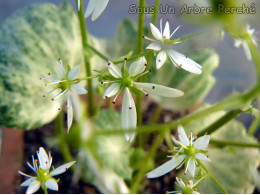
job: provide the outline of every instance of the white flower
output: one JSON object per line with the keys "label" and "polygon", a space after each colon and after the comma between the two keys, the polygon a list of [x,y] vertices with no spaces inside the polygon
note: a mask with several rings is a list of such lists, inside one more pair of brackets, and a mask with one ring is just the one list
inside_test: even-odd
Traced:
{"label": "white flower", "polygon": [[58,185],[57,180],[52,177],[63,173],[75,163],[77,161],[73,161],[65,164],[55,169],[54,168],[50,171],[51,166],[52,162],[52,157],[50,153],[47,156],[46,150],[45,152],[44,148],[40,147],[38,152],[37,150],[38,162],[32,155],[32,166],[28,161],[27,163],[30,168],[36,173],[36,176],[31,176],[19,171],[20,174],[29,178],[20,185],[20,186],[25,187],[23,186],[28,186],[26,193],[26,194],[30,194],[34,193],[39,190],[40,187],[45,188],[52,189],[50,190],[58,191]]}
{"label": "white flower", "polygon": [[[89,17],[92,13],[92,21],[96,20],[102,13],[105,9],[106,8],[109,1],[110,0],[89,0],[89,3],[85,13],[85,18]],[[78,11],[80,8],[80,0],[77,1],[78,7]]]}
{"label": "white flower", "polygon": [[72,70],[69,65],[66,71],[65,70],[62,62],[60,58],[57,63],[58,68],[60,76],[57,76],[50,73],[48,74],[53,77],[51,78],[40,78],[43,80],[53,80],[53,82],[44,85],[48,86],[51,85],[55,85],[55,89],[44,95],[42,96],[44,97],[57,90],[61,91],[56,95],[56,96],[51,99],[53,101],[61,96],[63,96],[63,100],[62,102],[67,99],[67,129],[68,133],[72,124],[73,118],[73,113],[71,97],[69,97],[73,94],[79,94],[79,95],[88,93],[87,92],[87,90],[82,87],[78,84],[81,81],[77,79],[80,69],[80,65],[76,66]]}
{"label": "white flower", "polygon": [[[182,91],[175,89],[155,84],[149,83],[134,82],[137,78],[145,74],[150,71],[144,72],[147,65],[145,57],[141,57],[140,59],[136,61],[131,64],[129,70],[127,69],[126,64],[126,60],[125,62],[121,70],[121,72],[111,61],[108,65],[108,69],[112,77],[112,79],[110,75],[109,79],[105,80],[106,82],[102,81],[101,83],[112,83],[112,85],[107,88],[102,98],[108,98],[114,96],[116,96],[113,101],[114,104],[119,94],[124,91],[124,95],[122,107],[122,129],[135,129],[137,122],[136,109],[134,100],[131,94],[131,92],[141,97],[143,92],[147,96],[149,93],[166,97],[179,97],[184,94]],[[125,134],[126,141],[133,141],[135,133]]]}
{"label": "white flower", "polygon": [[[237,49],[238,48],[242,45],[244,49],[244,51],[248,60],[251,60],[252,58],[250,50],[248,45],[245,39],[240,38],[238,39],[234,39],[234,45]],[[247,36],[248,34],[254,44],[257,46],[256,37],[254,36],[255,30],[256,29],[250,29],[250,26],[248,25],[246,26],[246,30]]]}
{"label": "white flower", "polygon": [[182,42],[178,40],[180,39],[170,40],[170,39],[179,28],[181,26],[178,26],[170,35],[170,30],[169,21],[167,21],[163,32],[162,27],[162,19],[161,17],[160,24],[160,30],[158,29],[151,23],[150,24],[151,31],[155,39],[147,38],[149,37],[143,37],[146,39],[152,41],[152,43],[145,48],[148,49],[153,50],[159,52],[156,59],[156,63],[157,69],[161,68],[161,67],[166,61],[168,56],[173,64],[176,68],[177,69],[180,67],[189,72],[197,74],[201,74],[201,66],[186,56],[172,49],[172,45],[180,43]]}
{"label": "white flower", "polygon": [[[180,168],[185,162],[186,169],[185,167],[185,174],[188,170],[192,177],[196,176],[195,175],[195,172],[196,164],[198,164],[197,160],[206,161],[210,161],[210,159],[205,154],[207,153],[206,148],[207,148],[209,143],[210,137],[209,135],[203,135],[205,136],[198,138],[195,142],[193,136],[191,132],[190,139],[189,139],[186,134],[182,126],[178,126],[178,133],[179,141],[177,141],[173,136],[172,138],[173,142],[180,147],[175,148],[175,150],[176,154],[174,156],[170,156],[172,159],[163,164],[147,174],[148,179],[149,178],[154,178],[162,176],[167,173],[176,168]],[[196,140],[196,136],[195,134],[195,138]]]}
{"label": "white flower", "polygon": [[182,180],[181,178],[176,177],[176,181],[175,185],[176,184],[183,190],[179,191],[167,192],[170,194],[199,194],[201,193],[197,192],[197,187],[195,186],[194,185],[192,180],[190,180],[185,184]]}

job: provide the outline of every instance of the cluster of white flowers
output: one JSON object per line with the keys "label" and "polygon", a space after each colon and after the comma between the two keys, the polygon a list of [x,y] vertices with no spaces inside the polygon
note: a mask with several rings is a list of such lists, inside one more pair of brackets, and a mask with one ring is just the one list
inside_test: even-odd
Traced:
{"label": "cluster of white flowers", "polygon": [[186,56],[178,52],[173,49],[172,48],[173,45],[181,43],[182,42],[178,39],[170,40],[171,38],[180,27],[179,25],[170,35],[170,28],[169,21],[167,21],[164,30],[162,30],[162,19],[161,17],[160,24],[160,30],[157,28],[151,23],[150,24],[151,31],[155,39],[155,40],[144,36],[145,39],[152,41],[152,43],[146,47],[146,49],[155,50],[153,51],[159,52],[156,59],[156,65],[157,69],[161,68],[165,63],[167,59],[167,55],[170,59],[170,60],[174,66],[175,66],[177,70],[179,67],[183,69],[192,73],[199,74],[201,74],[201,66]]}
{"label": "cluster of white flowers", "polygon": [[209,135],[205,135],[197,139],[191,133],[189,137],[188,138],[182,126],[178,126],[178,134],[179,140],[178,140],[174,137],[172,137],[173,142],[178,146],[174,150],[174,156],[168,156],[172,159],[163,164],[147,174],[148,179],[149,178],[154,178],[162,176],[176,168],[176,169],[180,168],[184,163],[185,165],[185,173],[188,171],[193,178],[195,175],[196,164],[199,165],[198,161],[205,161],[207,162],[211,160],[205,154],[207,153],[206,148],[207,148],[209,143],[210,137]]}
{"label": "cluster of white flowers", "polygon": [[47,154],[44,148],[40,147],[38,152],[37,153],[38,160],[33,158],[35,157],[33,155],[32,158],[32,166],[28,161],[27,163],[30,168],[36,173],[36,176],[31,176],[24,173],[20,171],[18,172],[22,175],[29,178],[20,185],[20,186],[25,187],[23,186],[28,186],[26,193],[26,194],[30,194],[34,193],[40,189],[40,187],[56,191],[58,191],[58,185],[57,181],[59,180],[53,178],[53,176],[55,176],[59,175],[63,173],[75,163],[77,161],[73,161],[65,164],[55,169],[53,166],[51,171],[50,171],[52,163],[52,158],[51,153]]}
{"label": "cluster of white flowers", "polygon": [[82,87],[77,83],[81,82],[77,78],[80,71],[80,65],[78,65],[72,69],[69,65],[65,71],[65,69],[61,60],[60,58],[57,63],[58,70],[59,72],[59,76],[49,73],[49,75],[53,77],[49,78],[41,78],[41,80],[52,80],[52,82],[44,85],[48,86],[53,85],[55,86],[53,90],[42,96],[45,97],[55,91],[58,90],[60,91],[56,96],[51,99],[53,101],[62,96],[63,96],[63,101],[61,102],[64,102],[64,100],[67,100],[67,131],[69,132],[73,119],[73,113],[71,95],[74,94],[86,94],[87,90]]}
{"label": "cluster of white flowers", "polygon": [[[103,96],[104,99],[114,96],[116,96],[113,101],[114,104],[119,94],[124,91],[124,95],[122,107],[122,129],[135,129],[137,122],[136,109],[134,101],[131,92],[137,95],[142,95],[143,92],[146,96],[150,94],[160,95],[166,97],[179,97],[184,94],[182,91],[175,89],[155,84],[149,83],[135,82],[139,77],[149,72],[150,71],[145,71],[147,64],[145,57],[141,57],[140,59],[136,61],[131,64],[129,70],[126,65],[127,61],[123,64],[121,71],[111,62],[108,63],[108,70],[112,77],[109,77],[109,80],[104,80],[100,83],[105,84],[111,84],[106,90]],[[129,134],[125,134],[126,141],[132,141],[134,138],[134,133]]]}
{"label": "cluster of white flowers", "polygon": [[199,194],[201,193],[197,192],[198,188],[194,184],[192,180],[187,181],[186,185],[181,178],[176,177],[176,181],[175,184],[181,188],[181,191],[177,191],[167,192],[169,194]]}

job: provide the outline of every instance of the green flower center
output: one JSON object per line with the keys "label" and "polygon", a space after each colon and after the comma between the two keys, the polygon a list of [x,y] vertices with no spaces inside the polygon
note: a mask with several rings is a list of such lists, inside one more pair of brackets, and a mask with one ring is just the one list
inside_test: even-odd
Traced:
{"label": "green flower center", "polygon": [[40,167],[39,167],[37,175],[38,179],[42,182],[43,182],[50,178],[50,177],[47,171],[43,169]]}
{"label": "green flower center", "polygon": [[189,146],[186,148],[184,148],[184,151],[185,155],[190,156],[194,156],[195,154],[195,148],[193,146]]}
{"label": "green flower center", "polygon": [[128,77],[126,78],[122,78],[122,85],[125,87],[131,87],[132,84],[132,80]]}
{"label": "green flower center", "polygon": [[70,86],[73,84],[75,84],[75,82],[70,80],[66,80],[64,81],[59,83],[57,87],[58,88],[59,88],[63,91],[67,89],[70,89]]}
{"label": "green flower center", "polygon": [[189,188],[190,187],[185,187],[182,192],[182,194],[193,194],[193,189]]}

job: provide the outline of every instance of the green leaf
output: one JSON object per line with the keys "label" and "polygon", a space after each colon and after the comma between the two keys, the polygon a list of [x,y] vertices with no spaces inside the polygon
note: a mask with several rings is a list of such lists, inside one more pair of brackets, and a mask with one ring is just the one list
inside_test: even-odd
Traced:
{"label": "green leaf", "polygon": [[[125,139],[123,135],[115,135],[111,136],[101,136],[93,137],[87,145],[91,147],[91,150],[95,152],[101,164],[111,169],[121,177],[125,179],[130,179],[131,177],[132,171],[129,164],[129,155],[127,151],[129,146]],[[105,130],[109,131],[121,128],[121,118],[120,114],[115,111],[111,110],[101,110],[99,114],[94,117],[93,126],[94,131],[105,131]],[[86,173],[85,177],[90,181],[96,176],[89,167]]]}
{"label": "green leaf", "polygon": [[[58,112],[62,98],[58,99],[53,102],[50,100],[56,93],[44,98],[42,96],[53,89],[52,87],[45,87],[44,82],[39,80],[42,77],[48,77],[49,72],[55,74],[59,73],[56,64],[58,58],[62,58],[64,65],[68,64],[72,66],[82,64],[82,46],[78,20],[73,9],[69,3],[64,3],[57,7],[55,5],[46,3],[29,6],[19,11],[6,20],[2,25],[0,31],[0,124],[8,127],[22,129],[31,129],[39,127],[49,122],[54,119]],[[85,69],[81,66],[81,70]]]}
{"label": "green leaf", "polygon": [[[252,177],[249,169],[251,166],[256,167],[259,163],[259,150],[255,148],[244,148],[240,147],[228,146],[220,148],[210,146],[208,150],[208,154],[211,161],[204,164],[208,169],[213,176],[216,177],[223,187],[230,193],[234,193],[238,194],[243,193],[252,193],[254,188],[252,181]],[[246,134],[246,130],[242,123],[236,120],[232,120],[224,126],[219,129],[210,135],[211,139],[236,142],[257,143],[256,139]],[[191,129],[194,132],[198,132],[214,122],[216,118],[222,117],[225,113],[224,111],[215,113],[196,121],[190,123],[184,126],[185,130],[187,134]],[[217,194],[222,192],[214,182],[209,178],[203,180],[198,184],[200,188],[199,192],[205,194]],[[181,178],[187,178],[187,176],[184,176],[183,172],[179,172],[177,176]]]}
{"label": "green leaf", "polygon": [[198,103],[202,102],[215,83],[215,79],[212,75],[213,71],[217,68],[219,62],[219,58],[214,50],[207,49],[198,53],[191,58],[202,66],[202,73],[199,75],[193,74],[184,70],[180,69],[176,70],[172,64],[168,63],[164,64],[162,68],[158,70],[156,70],[155,66],[152,66],[152,73],[148,77],[148,81],[151,83],[158,83],[158,84],[178,89],[184,92],[184,96],[177,98],[168,98],[157,96],[149,96],[151,97],[160,104],[163,108],[181,111],[194,107]]}

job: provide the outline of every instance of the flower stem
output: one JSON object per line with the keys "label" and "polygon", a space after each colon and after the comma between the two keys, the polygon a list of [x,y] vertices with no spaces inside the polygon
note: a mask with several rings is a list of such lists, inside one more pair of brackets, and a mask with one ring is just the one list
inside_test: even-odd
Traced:
{"label": "flower stem", "polygon": [[[144,26],[144,12],[141,12],[138,17],[138,26],[137,43],[137,54],[141,54],[143,51],[143,44]],[[137,97],[136,107],[137,115],[137,123],[138,125],[142,125],[142,97]],[[144,8],[145,6],[145,0],[139,0],[139,8]],[[139,137],[139,139],[143,139],[141,138]]]}
{"label": "flower stem", "polygon": [[[87,32],[86,27],[84,15],[83,8],[82,0],[80,0],[80,8],[78,11],[78,16],[80,24],[80,28],[82,37],[82,41],[84,54],[84,58],[86,70],[86,75],[87,77],[91,77],[91,67],[88,55],[89,55],[88,48]],[[89,113],[92,117],[95,113],[95,109],[94,92],[92,83],[92,79],[89,79],[87,84],[88,86],[88,95],[89,109]],[[77,0],[76,0],[76,4],[77,4]]]}
{"label": "flower stem", "polygon": [[141,182],[144,176],[147,171],[146,167],[147,167],[148,162],[153,158],[155,153],[156,153],[157,149],[160,145],[163,139],[163,136],[160,134],[153,143],[153,144],[148,154],[144,160],[143,161],[142,166],[140,166],[137,174],[132,181],[133,181],[133,185],[132,183],[130,190],[130,193],[134,194],[138,193],[138,190]]}
{"label": "flower stem", "polygon": [[[160,2],[160,0],[155,0],[154,7],[154,13],[152,19],[153,26],[154,24],[156,27],[157,23],[157,19],[159,10]],[[147,60],[147,69],[151,68],[150,67],[150,63],[152,59],[152,55],[153,56],[151,52],[149,55],[148,53]],[[147,78],[148,75],[145,75],[141,77],[141,82],[146,82]],[[153,36],[152,35],[151,31],[150,30],[149,37]]]}
{"label": "flower stem", "polygon": [[221,190],[223,193],[228,194],[228,193],[224,188],[219,182],[209,171],[205,166],[206,165],[202,164],[199,160],[198,163],[206,172],[211,178],[215,183]]}
{"label": "flower stem", "polygon": [[[131,61],[136,60],[141,57],[149,54],[153,52],[154,51],[147,51],[136,55],[132,57],[127,59],[127,61]],[[121,60],[117,61],[113,61],[114,64],[119,64],[124,62],[126,60]]]}
{"label": "flower stem", "polygon": [[195,186],[201,181],[205,178],[209,176],[209,174],[207,174],[205,175],[196,181],[193,185],[194,186]]}
{"label": "flower stem", "polygon": [[[61,111],[55,120],[55,128],[58,140],[59,148],[61,153],[63,157],[66,162],[70,162],[73,161],[73,158],[67,145],[65,141],[65,136],[63,124],[64,119],[63,115],[63,111],[62,113]],[[73,167],[72,168],[73,170]]]}
{"label": "flower stem", "polygon": [[222,146],[230,146],[243,147],[256,148],[260,148],[260,144],[247,143],[239,142],[224,141],[220,140],[211,139],[210,142],[212,144]]}
{"label": "flower stem", "polygon": [[47,187],[46,186],[42,186],[42,188],[44,192],[44,194],[48,194]]}
{"label": "flower stem", "polygon": [[249,47],[252,57],[252,58],[254,62],[257,74],[258,87],[260,90],[260,58],[259,53],[257,48],[253,42],[251,38],[252,37],[248,38],[247,37],[246,41]]}
{"label": "flower stem", "polygon": [[242,111],[241,109],[234,109],[236,110],[232,110],[227,113],[218,120],[200,132],[198,133],[198,137],[203,136],[205,134],[210,134],[214,132],[227,123],[234,118],[239,115]]}
{"label": "flower stem", "polygon": [[93,134],[98,135],[110,135],[135,132],[137,134],[144,133],[159,132],[164,129],[172,129],[176,128],[179,124],[185,125],[191,121],[202,118],[203,117],[208,116],[213,113],[216,112],[224,110],[243,106],[244,104],[248,103],[248,101],[255,98],[255,95],[258,95],[259,92],[257,88],[253,88],[252,90],[247,93],[243,94],[239,96],[233,97],[225,101],[219,102],[208,108],[195,112],[184,117],[180,119],[176,119],[168,123],[160,124],[156,124],[137,127],[136,129],[122,131],[121,129],[119,130],[96,132]]}
{"label": "flower stem", "polygon": [[[98,56],[106,62],[108,62],[110,59],[96,49],[92,46],[89,44],[87,44],[88,48]],[[127,59],[127,61],[132,61],[138,59],[138,58],[152,53],[153,51],[151,50],[149,51],[147,51],[139,54]],[[120,64],[125,62],[124,58],[123,60],[112,61],[114,65],[115,64],[116,66],[116,64]]]}
{"label": "flower stem", "polygon": [[96,78],[99,76],[97,75],[93,75],[95,76],[85,77],[80,78],[76,79],[79,81],[83,80],[87,80],[91,79]]}

